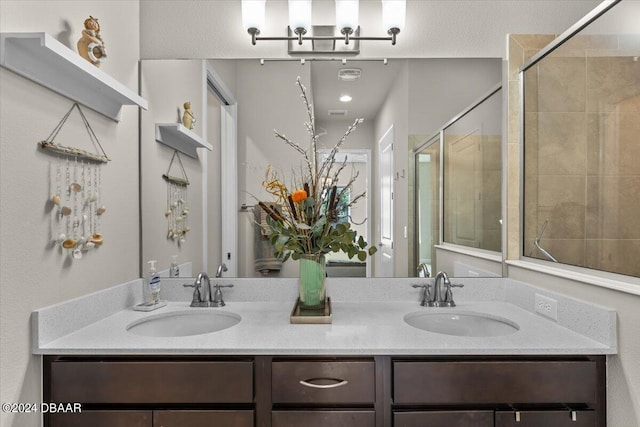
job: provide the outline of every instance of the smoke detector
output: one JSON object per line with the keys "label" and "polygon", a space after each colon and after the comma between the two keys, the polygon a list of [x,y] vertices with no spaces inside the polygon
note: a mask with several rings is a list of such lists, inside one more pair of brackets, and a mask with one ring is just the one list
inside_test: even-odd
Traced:
{"label": "smoke detector", "polygon": [[358,68],[343,68],[338,71],[338,76],[339,80],[344,81],[355,81],[361,78],[362,70]]}

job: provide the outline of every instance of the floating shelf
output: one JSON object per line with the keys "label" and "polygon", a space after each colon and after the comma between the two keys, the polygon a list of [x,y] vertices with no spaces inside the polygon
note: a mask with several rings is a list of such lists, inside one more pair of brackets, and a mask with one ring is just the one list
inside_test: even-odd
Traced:
{"label": "floating shelf", "polygon": [[212,150],[212,145],[204,140],[199,136],[179,123],[172,123],[164,124],[156,123],[156,141],[179,151],[193,158],[198,158],[197,148],[205,148],[208,150]]}
{"label": "floating shelf", "polygon": [[147,101],[103,71],[93,65],[46,33],[0,33],[0,65],[118,122],[122,105],[136,105],[146,110],[149,106]]}

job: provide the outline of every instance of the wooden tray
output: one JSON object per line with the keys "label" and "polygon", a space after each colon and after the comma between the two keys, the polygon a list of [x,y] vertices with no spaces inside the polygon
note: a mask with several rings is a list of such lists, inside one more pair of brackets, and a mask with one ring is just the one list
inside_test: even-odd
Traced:
{"label": "wooden tray", "polygon": [[290,323],[295,324],[328,324],[332,323],[332,318],[331,299],[327,298],[324,309],[301,309],[299,297],[297,299],[290,316]]}

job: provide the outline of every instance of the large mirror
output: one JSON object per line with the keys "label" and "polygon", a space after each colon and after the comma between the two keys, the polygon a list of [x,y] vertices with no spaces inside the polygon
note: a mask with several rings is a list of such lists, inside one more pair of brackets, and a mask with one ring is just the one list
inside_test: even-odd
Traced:
{"label": "large mirror", "polygon": [[[302,62],[298,60],[143,60],[141,66],[141,92],[150,102],[150,110],[141,114],[141,259],[144,273],[147,260],[157,259],[160,271],[168,270],[173,254],[185,268],[182,275],[194,274],[205,269],[213,272],[221,262],[230,265],[235,277],[297,277],[297,263],[288,261],[281,266],[274,266],[264,261],[254,205],[269,196],[262,187],[268,167],[286,180],[293,180],[302,165],[300,154],[274,136],[274,128],[302,146],[309,145],[309,136],[304,124],[308,117],[295,83],[298,76],[309,91],[314,105],[319,154],[326,155],[357,117],[365,119],[342,145],[339,160],[347,162],[343,174],[359,176],[347,198],[367,191],[348,211],[353,225],[370,244],[379,246],[379,252],[363,262],[337,254],[328,256],[328,275],[335,277],[409,277],[417,275],[414,253],[417,221],[431,221],[433,232],[439,232],[433,216],[415,217],[412,155],[416,141],[423,141],[501,80],[501,59],[440,59],[336,60],[321,58]],[[156,142],[156,123],[176,123],[183,113],[183,103],[188,100],[197,119],[193,132],[211,144],[213,150],[200,149],[197,158],[180,154],[184,171],[187,175],[188,231],[184,240],[168,238],[169,222],[165,216],[174,202],[167,184],[161,177],[168,172],[174,148]],[[223,140],[235,131],[236,152],[230,153]],[[224,175],[232,158],[238,175],[235,181]],[[229,130],[229,114],[237,118],[235,129]],[[350,102],[340,102],[341,95],[350,95]],[[235,246],[222,243],[225,238],[234,240]],[[347,182],[348,178],[340,176],[338,182]],[[235,233],[228,237],[234,223]],[[386,162],[388,169],[378,167]]]}
{"label": "large mirror", "polygon": [[630,276],[640,277],[640,162],[640,33],[637,20],[640,10],[639,2],[621,2],[614,5],[598,18],[527,66],[523,73],[524,165],[523,256],[545,261]]}

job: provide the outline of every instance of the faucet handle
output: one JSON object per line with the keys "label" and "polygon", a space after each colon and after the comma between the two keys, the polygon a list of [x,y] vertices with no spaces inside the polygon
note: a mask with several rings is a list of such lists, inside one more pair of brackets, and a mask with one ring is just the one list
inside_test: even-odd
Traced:
{"label": "faucet handle", "polygon": [[446,288],[444,302],[447,306],[451,307],[455,307],[455,302],[453,301],[453,297],[451,289],[452,288],[456,287],[461,288],[465,286],[462,284],[446,282],[444,284]]}
{"label": "faucet handle", "polygon": [[215,307],[222,307],[226,305],[223,299],[221,288],[230,288],[234,286],[233,284],[226,285],[222,285],[218,283],[214,284],[215,289],[212,301],[210,302],[210,306]]}
{"label": "faucet handle", "polygon": [[201,286],[201,284],[197,281],[193,284],[183,284],[183,287],[188,288],[190,287],[195,289],[194,290],[191,305],[191,307],[200,307],[205,306],[206,302],[207,301],[203,302],[200,290]]}
{"label": "faucet handle", "polygon": [[424,289],[421,302],[420,305],[423,306],[427,306],[427,305],[431,298],[431,284],[427,283],[428,284],[412,284],[411,286],[414,288],[422,288]]}

